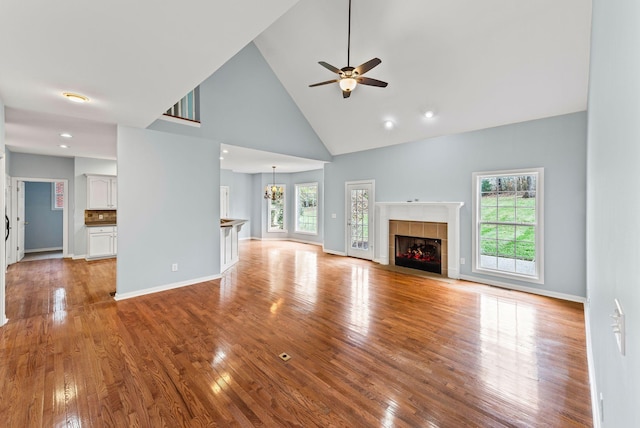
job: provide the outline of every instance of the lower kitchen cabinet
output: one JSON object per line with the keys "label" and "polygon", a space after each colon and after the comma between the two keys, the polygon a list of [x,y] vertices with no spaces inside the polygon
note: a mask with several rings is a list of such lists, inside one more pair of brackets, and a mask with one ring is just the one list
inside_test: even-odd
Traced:
{"label": "lower kitchen cabinet", "polygon": [[108,257],[114,257],[117,253],[117,226],[107,226],[105,227],[88,227],[88,250],[87,259],[101,258]]}

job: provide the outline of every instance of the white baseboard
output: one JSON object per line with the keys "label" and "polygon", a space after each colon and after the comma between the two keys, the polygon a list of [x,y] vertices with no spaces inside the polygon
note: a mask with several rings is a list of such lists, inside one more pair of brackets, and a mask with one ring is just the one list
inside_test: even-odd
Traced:
{"label": "white baseboard", "polygon": [[459,279],[465,280],[482,284],[491,285],[512,290],[525,292],[564,300],[582,303],[586,303],[586,297],[578,296],[568,294],[545,290],[524,286],[507,283],[466,275],[460,275]]}
{"label": "white baseboard", "polygon": [[307,244],[320,246],[324,245],[321,242],[309,241],[293,238],[288,238],[287,240],[289,241]]}
{"label": "white baseboard", "polygon": [[64,249],[61,247],[51,247],[47,248],[43,248],[26,250],[23,252],[28,253],[44,252],[53,251],[61,251]]}
{"label": "white baseboard", "polygon": [[584,305],[585,328],[586,336],[587,357],[590,388],[591,393],[592,415],[594,428],[601,428],[600,401],[598,395],[593,355],[593,349],[591,336],[590,319],[590,304],[587,300]]}
{"label": "white baseboard", "polygon": [[74,260],[86,259],[87,255],[86,254],[80,255],[73,255],[73,254],[69,256]]}
{"label": "white baseboard", "polygon": [[144,289],[126,293],[117,293],[114,297],[115,300],[118,301],[141,296],[155,293],[183,287],[222,278],[220,274],[214,275],[173,283],[163,285]]}
{"label": "white baseboard", "polygon": [[341,256],[344,256],[348,255],[344,252],[342,252],[326,249],[323,245],[323,252],[329,254]]}

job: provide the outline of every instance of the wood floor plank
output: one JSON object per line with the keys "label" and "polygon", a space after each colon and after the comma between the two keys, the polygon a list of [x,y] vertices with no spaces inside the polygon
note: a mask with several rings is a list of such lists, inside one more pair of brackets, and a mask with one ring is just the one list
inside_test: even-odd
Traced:
{"label": "wood floor plank", "polygon": [[[206,426],[235,427],[588,427],[592,425],[586,354],[583,305],[461,281],[427,278],[391,271],[368,261],[325,254],[316,246],[288,242],[246,241],[241,243],[241,261],[220,279],[118,302],[114,301],[116,260],[112,259],[91,262],[51,259],[13,264],[7,274],[7,315],[10,322],[0,329],[0,419],[11,427],[183,427]],[[287,363],[277,357],[282,351],[293,356]]]}

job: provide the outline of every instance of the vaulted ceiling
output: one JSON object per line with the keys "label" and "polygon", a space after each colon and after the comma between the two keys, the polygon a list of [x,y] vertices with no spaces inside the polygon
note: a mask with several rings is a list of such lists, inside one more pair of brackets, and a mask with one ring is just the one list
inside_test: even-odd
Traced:
{"label": "vaulted ceiling", "polygon": [[[337,84],[311,88],[307,85],[336,77],[317,63],[323,60],[339,68],[347,65],[347,0],[245,0],[233,1],[192,0],[159,3],[151,0],[100,2],[73,0],[62,2],[5,0],[0,3],[0,96],[7,107],[6,143],[12,150],[74,156],[74,152],[58,153],[56,118],[82,123],[115,144],[115,123],[145,128],[180,97],[204,80],[253,39],[268,63],[329,151],[334,155],[572,112],[586,109],[589,56],[591,2],[582,0],[483,0],[405,0],[398,2],[379,0],[353,0],[350,66],[355,66],[377,56],[383,61],[366,76],[390,82],[386,89],[359,85],[349,99],[343,99]],[[104,150],[106,143],[86,144],[74,138],[74,145],[87,148],[79,156],[114,157],[115,151]],[[92,102],[81,106],[69,103],[59,95],[65,91],[84,93]],[[390,119],[396,127],[388,131],[381,123]],[[437,113],[430,121],[422,115],[429,109]]]}

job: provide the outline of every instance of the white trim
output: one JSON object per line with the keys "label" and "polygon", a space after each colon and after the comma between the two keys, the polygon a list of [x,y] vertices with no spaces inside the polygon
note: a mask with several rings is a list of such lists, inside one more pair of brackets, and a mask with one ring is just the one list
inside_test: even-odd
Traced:
{"label": "white trim", "polygon": [[162,120],[183,125],[199,128],[201,127],[201,123],[200,122],[194,121],[187,119],[183,119],[163,114],[158,119]]}
{"label": "white trim", "polygon": [[585,304],[586,300],[585,297],[551,291],[538,289],[536,288],[512,284],[513,283],[506,283],[482,278],[469,275],[460,275],[459,279],[482,284],[489,285],[512,290],[525,292],[538,295],[555,298],[563,300],[581,303]]}
{"label": "white trim", "polygon": [[[345,181],[344,193],[345,209],[345,221],[344,225],[345,229],[344,238],[345,250],[345,254],[349,256],[358,257],[367,260],[372,260],[375,258],[376,248],[376,211],[375,188],[375,179],[364,180]],[[358,185],[369,185],[371,189],[368,207],[369,209],[369,213],[368,217],[369,221],[368,229],[369,233],[369,245],[366,251],[368,253],[366,256],[360,257],[354,254],[361,250],[355,250],[349,255],[350,241],[350,234],[348,222],[351,217],[351,201],[349,191],[349,186],[356,186]],[[362,253],[366,252],[362,249]]]}
{"label": "white trim", "polygon": [[329,254],[346,257],[348,255],[344,252],[331,250],[330,249],[326,249],[323,245],[323,252]]}
{"label": "white trim", "polygon": [[[69,212],[70,208],[69,203],[70,194],[69,179],[45,178],[19,177],[11,177],[11,195],[12,199],[17,199],[17,194],[16,190],[18,181],[27,182],[64,182],[64,195],[63,218],[63,257],[68,258],[69,256],[68,250],[69,248]],[[10,237],[10,248],[14,255],[12,259],[15,263],[17,258],[16,250],[18,241],[17,239],[18,227],[12,228],[12,231],[16,231]],[[17,203],[12,203],[12,212],[10,216],[12,224],[17,225]]]}
{"label": "white trim", "polygon": [[321,246],[324,245],[320,242],[318,242],[302,240],[294,238],[288,238],[287,240],[292,242],[296,242],[306,244]]}
{"label": "white trim", "polygon": [[585,328],[586,338],[587,358],[591,397],[593,424],[594,428],[601,428],[600,402],[598,395],[598,389],[597,387],[593,351],[593,344],[591,335],[590,320],[590,302],[588,298],[584,305]]}
{"label": "white trim", "polygon": [[[319,215],[320,211],[319,202],[319,182],[310,182],[308,183],[295,183],[294,186],[294,233],[299,234],[313,235],[317,236],[319,227]],[[315,186],[316,190],[315,194],[316,194],[316,232],[300,231],[298,229],[298,188],[304,186],[308,187]]]}
{"label": "white trim", "polygon": [[68,256],[73,260],[75,260],[86,259],[86,254],[84,255],[76,255],[72,254]]}
{"label": "white trim", "polygon": [[[544,284],[544,167],[530,168],[508,170],[477,172],[472,173],[472,272],[517,280],[539,284]],[[478,183],[478,179],[483,177],[510,176],[513,175],[536,175],[536,204],[535,213],[536,217],[535,226],[535,246],[536,250],[535,259],[535,267],[536,271],[535,276],[532,276],[504,271],[479,267],[480,265],[479,260],[481,255],[479,249],[478,215],[480,207],[478,199],[479,190]]]}
{"label": "white trim", "polygon": [[214,275],[173,283],[163,285],[144,289],[132,292],[124,293],[117,293],[114,297],[115,300],[118,301],[141,296],[155,293],[188,286],[213,280],[220,279],[222,275],[218,274],[219,275]]}
{"label": "white trim", "polygon": [[43,248],[26,250],[23,252],[28,253],[44,252],[53,251],[60,251],[64,248],[60,247],[52,247],[48,248]]}

